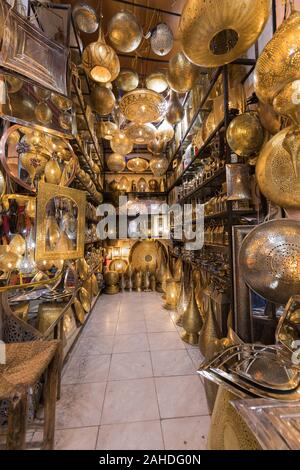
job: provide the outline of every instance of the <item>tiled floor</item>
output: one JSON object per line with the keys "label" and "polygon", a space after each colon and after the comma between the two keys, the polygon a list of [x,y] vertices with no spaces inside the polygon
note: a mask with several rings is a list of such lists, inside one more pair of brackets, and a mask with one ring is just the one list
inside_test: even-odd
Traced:
{"label": "tiled floor", "polygon": [[72,354],[64,371],[62,385],[62,397],[57,406],[56,449],[121,449],[160,450],[187,449],[191,450],[204,449],[206,445],[206,437],[210,422],[203,385],[196,371],[201,359],[199,349],[188,346],[180,339],[180,330],[173,322],[175,314],[164,309],[161,297],[158,293],[126,293],[113,296],[101,296]]}

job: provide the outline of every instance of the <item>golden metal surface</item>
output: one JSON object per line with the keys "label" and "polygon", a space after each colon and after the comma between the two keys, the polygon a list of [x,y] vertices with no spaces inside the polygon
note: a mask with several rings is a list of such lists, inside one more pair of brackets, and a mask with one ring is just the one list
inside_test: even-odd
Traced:
{"label": "golden metal surface", "polygon": [[97,30],[99,25],[96,12],[90,5],[80,2],[75,5],[72,10],[72,15],[75,23],[78,29],[83,32],[89,34],[93,33]]}
{"label": "golden metal surface", "polygon": [[85,312],[87,313],[90,311],[91,305],[91,300],[89,292],[83,287],[82,286],[79,290],[79,299]]}
{"label": "golden metal surface", "polygon": [[205,295],[204,304],[204,323],[199,336],[199,347],[201,352],[204,357],[206,357],[209,348],[212,342],[216,340],[221,338],[221,334],[220,329],[216,320],[214,312],[212,306],[212,300],[209,296]]}
{"label": "golden metal surface", "polygon": [[108,88],[104,86],[99,85],[95,85],[92,89],[91,95],[91,99],[92,109],[100,115],[105,116],[111,114],[115,106],[116,101],[114,93]]}
{"label": "golden metal surface", "polygon": [[129,92],[134,90],[138,87],[139,81],[139,77],[136,71],[135,71],[131,69],[123,68],[120,72],[118,77],[115,82],[119,89],[124,90],[122,91]]}
{"label": "golden metal surface", "polygon": [[61,314],[64,308],[61,304],[54,302],[53,303],[49,302],[40,303],[38,308],[37,323],[37,328],[41,333],[45,333],[58,318]]}
{"label": "golden metal surface", "polygon": [[263,103],[261,100],[258,105],[258,113],[260,121],[264,129],[268,131],[269,133],[273,135],[277,134],[280,130],[281,126],[281,119],[279,115],[275,112],[272,106],[267,103]]}
{"label": "golden metal surface", "polygon": [[293,134],[295,139],[299,142],[299,131],[292,127],[289,127],[284,129],[277,134],[263,147],[256,164],[256,176],[259,187],[262,193],[269,199],[276,204],[282,207],[292,209],[300,209],[300,185],[299,180],[300,162],[298,150],[299,144],[296,145],[294,158],[288,153],[287,148],[284,144],[289,133]]}
{"label": "golden metal surface", "polygon": [[128,263],[126,260],[122,259],[115,259],[110,263],[109,270],[111,271],[115,271],[120,274],[125,273],[127,269],[128,265]]}
{"label": "golden metal surface", "polygon": [[283,88],[290,83],[300,78],[299,70],[300,68],[300,12],[293,12],[280,26],[272,38],[262,52],[256,64],[254,79],[255,92],[261,101],[272,104],[274,99]]}
{"label": "golden metal surface", "polygon": [[192,282],[190,299],[186,309],[184,312],[182,320],[182,324],[184,331],[181,336],[182,340],[186,342],[193,345],[197,345],[199,340],[199,333],[202,327],[203,327],[203,323],[201,315],[196,301],[195,292],[195,287],[193,282]]}
{"label": "golden metal surface", "polygon": [[154,176],[159,177],[159,176],[163,176],[166,172],[168,168],[169,164],[169,163],[166,157],[162,157],[154,156],[150,161],[150,168]]}
{"label": "golden metal surface", "polygon": [[94,274],[93,273],[91,277],[92,285],[92,292],[94,297],[96,297],[98,295],[100,291],[99,286],[96,275]]}
{"label": "golden metal surface", "polygon": [[100,32],[98,40],[88,45],[83,52],[82,57],[82,64],[90,78],[94,81],[100,83],[104,83],[111,82],[116,79],[120,71],[120,64],[118,56],[112,48],[106,44],[102,32]]}
{"label": "golden metal surface", "polygon": [[75,297],[74,302],[74,307],[76,319],[82,324],[84,323],[85,315],[85,311],[79,299]]}
{"label": "golden metal surface", "polygon": [[159,251],[158,251],[160,244],[154,241],[150,240],[143,240],[135,243],[132,247],[130,251],[129,260],[131,269],[139,270],[144,271],[149,270],[152,274],[155,273],[159,260]]}
{"label": "golden metal surface", "polygon": [[116,153],[123,155],[127,155],[131,152],[133,148],[133,144],[132,140],[128,137],[124,131],[119,131],[114,134],[110,142],[111,149]]}
{"label": "golden metal surface", "polygon": [[244,279],[248,286],[258,294],[268,300],[278,304],[286,304],[290,297],[299,293],[300,285],[300,271],[298,267],[300,264],[300,223],[290,219],[278,219],[261,224],[250,232],[244,239],[239,255],[239,262]]}
{"label": "golden metal surface", "polygon": [[108,286],[113,286],[118,285],[119,281],[119,273],[116,271],[107,271],[104,275],[105,284]]}
{"label": "golden metal surface", "polygon": [[179,296],[180,286],[180,281],[177,281],[171,278],[166,281],[166,302],[165,300],[164,308],[168,310],[176,310],[178,300]]}
{"label": "golden metal surface", "polygon": [[[44,260],[57,260],[74,259],[83,257],[84,251],[85,225],[85,218],[86,196],[85,192],[46,183],[40,182],[38,187],[37,206],[36,244],[35,257],[35,261]],[[47,250],[47,204],[54,198],[67,198],[77,205],[77,216],[76,247],[68,249],[64,249],[60,250],[62,235],[56,245],[55,250]]]}
{"label": "golden metal surface", "polygon": [[166,146],[166,142],[159,137],[158,136],[156,132],[156,135],[154,139],[147,145],[147,150],[153,154],[155,155],[159,155],[164,152]]}
{"label": "golden metal surface", "polygon": [[159,121],[165,112],[165,101],[162,95],[147,89],[137,89],[128,93],[122,97],[119,104],[122,114],[129,120],[141,124]]}
{"label": "golden metal surface", "polygon": [[[118,131],[118,128],[116,124],[110,121],[103,121],[99,123],[99,128],[98,126],[99,132],[99,137],[107,140],[111,140],[114,134],[114,133]],[[97,132],[97,137],[98,135],[98,130]]]}
{"label": "golden metal surface", "polygon": [[148,186],[146,180],[143,178],[139,178],[137,182],[137,191],[140,192],[146,192],[148,190]]}
{"label": "golden metal surface", "polygon": [[149,190],[154,192],[159,190],[159,184],[157,180],[155,179],[150,179],[148,182],[148,184]]}
{"label": "golden metal surface", "polygon": [[61,169],[56,159],[52,158],[46,163],[45,167],[44,172],[46,182],[49,183],[58,185],[61,181],[62,173]]}
{"label": "golden metal surface", "polygon": [[131,123],[126,129],[126,133],[127,137],[129,137],[132,142],[139,145],[144,145],[150,143],[155,137],[156,132],[156,128],[150,123],[146,124],[139,124]]}
{"label": "golden metal surface", "polygon": [[181,15],[180,25],[181,41],[183,50],[186,55],[193,63],[203,67],[215,67],[227,64],[238,58],[254,44],[263,30],[269,17],[271,9],[271,0],[246,0],[235,2],[231,0],[223,0],[222,5],[218,2],[208,2],[205,0],[187,0]]}
{"label": "golden metal surface", "polygon": [[106,162],[108,167],[110,171],[117,172],[121,172],[126,168],[126,164],[124,156],[117,153],[113,153],[106,158]]}
{"label": "golden metal surface", "polygon": [[142,158],[138,157],[130,159],[127,163],[127,168],[131,171],[135,173],[142,173],[148,169],[149,165],[148,161]]}
{"label": "golden metal surface", "polygon": [[131,12],[125,11],[120,11],[112,17],[108,25],[108,33],[109,39],[111,43],[119,52],[128,53],[135,51],[139,46],[142,40],[143,36],[143,31],[136,18]]}
{"label": "golden metal surface", "polygon": [[21,256],[25,254],[26,247],[26,243],[25,240],[22,235],[18,234],[17,234],[13,236],[8,246],[8,251],[15,254],[19,256]]}
{"label": "golden metal surface", "polygon": [[299,79],[285,86],[273,100],[273,105],[275,112],[282,116],[287,117],[291,119],[295,125],[299,126],[300,122],[300,112],[299,108],[298,99]]}
{"label": "golden metal surface", "polygon": [[184,108],[179,99],[177,93],[172,90],[170,96],[166,117],[169,123],[173,125],[175,125],[181,122],[184,116]]}
{"label": "golden metal surface", "polygon": [[157,133],[157,137],[167,143],[173,139],[175,133],[174,130],[173,126],[165,119],[160,125],[158,128]]}
{"label": "golden metal surface", "polygon": [[167,80],[169,85],[171,89],[179,93],[185,93],[189,91],[193,88],[197,81],[199,74],[200,69],[189,61],[183,52],[179,52],[170,59],[168,68],[167,73]]}
{"label": "golden metal surface", "polygon": [[226,167],[227,196],[227,201],[236,201],[251,200],[250,181],[250,169],[249,165],[245,164],[233,163],[235,164],[227,164]]}
{"label": "golden metal surface", "polygon": [[256,113],[252,112],[248,112],[238,116],[232,120],[228,127],[226,135],[228,144],[234,153],[240,156],[249,157],[257,153],[262,147],[264,140],[264,134],[263,129]]}
{"label": "golden metal surface", "polygon": [[153,91],[158,93],[162,93],[166,91],[169,85],[166,76],[163,72],[154,72],[152,73],[146,77],[146,88]]}

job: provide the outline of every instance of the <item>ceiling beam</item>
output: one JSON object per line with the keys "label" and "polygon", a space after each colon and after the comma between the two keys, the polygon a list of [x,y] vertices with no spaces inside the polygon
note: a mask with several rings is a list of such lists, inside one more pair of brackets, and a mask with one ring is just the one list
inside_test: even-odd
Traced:
{"label": "ceiling beam", "polygon": [[181,15],[180,13],[169,11],[162,9],[157,8],[148,6],[142,4],[136,3],[132,1],[122,0],[113,0],[113,1],[124,4],[133,6],[139,8],[145,9],[158,12],[159,13],[180,17]]}

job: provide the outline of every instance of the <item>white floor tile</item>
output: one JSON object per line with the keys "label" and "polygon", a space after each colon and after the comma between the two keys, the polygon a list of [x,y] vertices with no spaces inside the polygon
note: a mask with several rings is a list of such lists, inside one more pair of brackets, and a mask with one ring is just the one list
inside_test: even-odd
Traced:
{"label": "white floor tile", "polygon": [[121,380],[142,378],[151,377],[153,376],[150,354],[149,352],[131,352],[129,353],[113,354],[112,357],[109,375],[109,380]]}
{"label": "white floor tile", "polygon": [[146,333],[136,333],[134,334],[128,334],[130,335],[122,334],[116,335],[114,340],[113,353],[137,352],[145,351],[149,351],[149,345],[148,338]]}
{"label": "white floor tile", "polygon": [[162,450],[164,449],[160,421],[142,421],[144,422],[127,423],[123,424],[105,425],[100,427],[99,435],[97,445],[97,450]]}
{"label": "white floor tile", "polygon": [[88,383],[103,382],[107,381],[111,357],[110,355],[90,355],[88,356],[73,356],[70,361],[63,375],[62,384]]}
{"label": "white floor tile", "polygon": [[172,351],[152,351],[151,354],[152,361],[154,373],[154,376],[158,377],[165,376],[172,376],[179,375],[179,376],[195,374],[196,373],[196,369],[191,359],[186,350],[176,350]]}
{"label": "white floor tile", "polygon": [[117,326],[116,335],[123,334],[146,333],[146,325],[145,321],[141,320],[137,320],[135,321],[119,321]]}
{"label": "white floor tile", "polygon": [[206,450],[207,437],[210,425],[210,416],[200,416],[198,417],[194,417],[162,420],[162,427],[165,446],[166,450]]}
{"label": "white floor tile", "polygon": [[79,341],[79,343],[74,352],[74,356],[84,356],[104,354],[111,354],[112,352],[114,336],[108,336],[102,335],[104,336],[88,337],[82,337]]}
{"label": "white floor tile", "polygon": [[157,351],[161,350],[166,351],[166,350],[185,349],[184,343],[180,338],[177,332],[164,332],[160,333],[148,333],[148,337],[151,351]]}

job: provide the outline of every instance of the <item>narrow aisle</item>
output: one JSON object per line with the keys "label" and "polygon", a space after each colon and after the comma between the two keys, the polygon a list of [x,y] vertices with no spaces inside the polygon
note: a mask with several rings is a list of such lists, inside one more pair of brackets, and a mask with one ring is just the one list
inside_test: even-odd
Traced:
{"label": "narrow aisle", "polygon": [[62,397],[57,406],[56,439],[56,449],[139,449],[143,450],[156,449],[204,449],[210,420],[204,390],[200,377],[195,373],[201,359],[200,349],[185,344],[179,336],[180,330],[173,322],[174,313],[164,310],[161,295],[154,293],[124,293],[113,296],[102,295],[99,300],[75,348],[64,372],[62,382]]}

